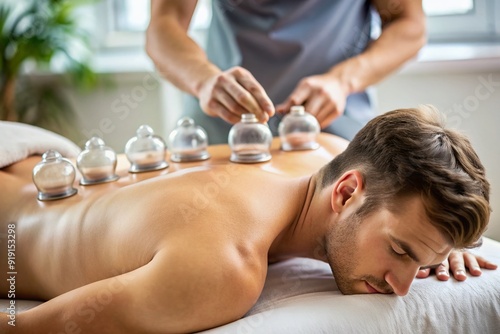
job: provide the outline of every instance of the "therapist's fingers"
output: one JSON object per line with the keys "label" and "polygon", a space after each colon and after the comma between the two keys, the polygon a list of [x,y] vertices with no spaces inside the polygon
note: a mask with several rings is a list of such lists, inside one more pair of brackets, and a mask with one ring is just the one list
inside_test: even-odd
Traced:
{"label": "therapist's fingers", "polygon": [[[224,113],[228,115],[233,116],[240,120],[242,114],[247,113],[247,111],[225,91],[220,90],[215,93],[215,101],[221,104],[224,108]],[[221,113],[218,115],[222,117]]]}
{"label": "therapist's fingers", "polygon": [[[267,121],[275,112],[274,106],[264,89],[253,76],[249,71],[240,67],[236,67],[230,70],[236,80],[244,90],[239,90],[237,89],[229,92],[233,97],[238,102],[250,112],[256,115],[256,117],[263,121]],[[229,87],[232,88],[239,88],[237,87]]]}
{"label": "therapist's fingers", "polygon": [[[292,106],[298,105],[302,105],[310,98],[311,94],[311,86],[307,85],[303,79],[292,92],[286,100],[276,106],[276,111],[279,113],[288,113]],[[307,112],[311,112],[307,108],[306,109]]]}
{"label": "therapist's fingers", "polygon": [[327,75],[316,75],[302,79],[294,90],[284,102],[277,106],[277,111],[281,113],[287,113],[293,105],[304,105],[306,111],[316,117],[322,128],[326,127],[343,113],[345,108],[346,98],[345,92],[341,88],[340,83],[335,79]]}
{"label": "therapist's fingers", "polygon": [[277,105],[276,106],[276,112],[280,114],[284,114],[289,112],[292,106],[297,104],[292,104],[288,99],[283,102]]}
{"label": "therapist's fingers", "polygon": [[313,94],[303,103],[305,111],[306,111],[316,117],[319,122],[318,115],[322,109],[327,108],[328,108],[327,103],[328,103],[327,99],[323,98],[319,96],[316,96]]}
{"label": "therapist's fingers", "polygon": [[320,124],[321,128],[324,128],[328,126],[336,119],[341,115],[342,115],[345,107],[345,100],[343,100],[341,96],[338,100],[327,100],[323,106],[318,112],[316,116],[317,119]]}
{"label": "therapist's fingers", "polygon": [[[337,110],[336,109],[336,106],[330,101],[324,101],[323,105],[320,106],[320,108],[316,109],[314,115],[318,121],[318,124],[319,122],[321,128],[325,128],[326,127],[336,118],[337,118],[337,113],[333,111]],[[306,108],[306,110],[310,110],[308,109]]]}
{"label": "therapist's fingers", "polygon": [[221,78],[220,80],[225,90],[230,97],[235,101],[237,105],[241,107],[242,112],[237,110],[233,108],[231,111],[240,114],[240,116],[245,113],[251,113],[255,115],[259,120],[263,121],[265,118],[264,113],[261,109],[254,97],[246,90],[233,78]]}
{"label": "therapist's fingers", "polygon": [[202,109],[207,115],[220,117],[226,120],[230,119],[234,119],[233,114],[240,120],[243,113],[253,113],[260,121],[264,122],[269,119],[268,113],[263,111],[257,100],[248,89],[255,91],[264,91],[261,87],[249,72],[239,67],[235,67],[226,71],[218,73],[207,79],[203,84],[200,90],[199,98]]}
{"label": "therapist's fingers", "polygon": [[293,107],[291,106],[302,105],[302,103],[294,103],[289,99],[288,99],[283,102],[277,105],[276,106],[276,112],[280,114],[285,114],[289,112],[290,112],[291,108]]}
{"label": "therapist's fingers", "polygon": [[[208,115],[214,117],[219,117],[228,122],[233,124],[237,122],[241,119],[241,115],[248,112],[245,108],[228,93],[228,90],[233,92],[240,91],[244,94],[248,94],[241,86],[232,75],[231,73],[219,72],[206,80],[201,87],[198,97],[201,109]],[[250,102],[253,99],[249,98]]]}
{"label": "therapist's fingers", "polygon": [[241,117],[235,113],[230,111],[230,109],[229,109],[221,103],[217,101],[214,100],[210,102],[210,109],[211,113],[214,113],[210,116],[217,116],[224,120],[225,121],[231,124],[234,124],[240,121]]}
{"label": "therapist's fingers", "polygon": [[[284,110],[286,113],[294,105],[304,105],[306,111],[317,117],[323,108],[330,109],[330,111],[336,111],[335,108],[328,108],[328,106],[333,107],[336,105],[335,87],[334,89],[332,83],[326,80],[324,76],[316,75],[317,76],[312,76],[302,79],[294,90],[283,104],[288,110]],[[322,115],[323,119],[326,115]]]}

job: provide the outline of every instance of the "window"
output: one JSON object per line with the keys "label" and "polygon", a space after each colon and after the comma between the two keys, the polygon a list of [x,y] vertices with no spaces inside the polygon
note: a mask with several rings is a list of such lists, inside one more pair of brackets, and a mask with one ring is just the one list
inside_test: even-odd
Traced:
{"label": "window", "polygon": [[103,0],[96,3],[94,7],[94,14],[96,23],[93,29],[93,34],[96,46],[100,49],[131,48],[138,48],[143,46],[145,42],[145,38],[144,33],[148,25],[150,12],[150,0]]}
{"label": "window", "polygon": [[[95,6],[95,16],[98,23],[94,30],[94,34],[98,40],[96,44],[101,48],[120,48],[143,47],[145,40],[144,34],[149,23],[150,15],[150,0],[103,0]],[[212,0],[199,0],[191,24],[190,31],[195,39],[200,34],[200,30],[206,30],[210,21],[211,13],[210,7]]]}
{"label": "window", "polygon": [[149,21],[150,13],[150,0],[113,0],[113,23],[115,31],[142,32],[146,30]]}
{"label": "window", "polygon": [[447,15],[466,14],[471,12],[474,8],[474,4],[473,0],[443,0],[439,1],[431,0],[424,0],[423,3],[424,10],[428,16]]}
{"label": "window", "polygon": [[495,0],[423,0],[424,9],[427,15],[428,29],[430,42],[464,42],[487,41],[499,40],[500,34],[500,4]]}
{"label": "window", "polygon": [[[430,42],[459,42],[496,41],[500,40],[500,2],[496,0],[423,0],[424,9],[427,15],[429,38]],[[144,42],[144,32],[148,25],[150,14],[150,0],[105,0],[98,4],[97,16],[100,27],[96,35],[100,40],[99,44],[105,48],[114,47],[141,47]],[[210,8],[212,0],[199,0],[195,15],[192,21],[191,31],[194,38],[203,33],[210,21],[211,13]]]}

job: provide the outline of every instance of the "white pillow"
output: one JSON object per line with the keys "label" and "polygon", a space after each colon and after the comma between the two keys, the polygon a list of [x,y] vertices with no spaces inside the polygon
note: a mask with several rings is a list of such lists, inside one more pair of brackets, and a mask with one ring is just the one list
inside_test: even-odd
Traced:
{"label": "white pillow", "polygon": [[72,158],[77,157],[81,150],[78,146],[68,139],[53,132],[34,126],[22,123],[4,121],[0,121],[0,168],[2,168],[36,154],[41,155],[50,149],[57,150],[63,156],[67,158]]}

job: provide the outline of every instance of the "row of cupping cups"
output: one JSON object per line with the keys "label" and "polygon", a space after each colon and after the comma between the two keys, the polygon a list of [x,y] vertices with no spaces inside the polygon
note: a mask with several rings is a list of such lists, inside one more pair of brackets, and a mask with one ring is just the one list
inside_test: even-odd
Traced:
{"label": "row of cupping cups", "polygon": [[[271,159],[270,149],[272,141],[272,135],[268,126],[258,122],[254,114],[243,114],[241,121],[232,127],[229,134],[228,141],[231,151],[230,161],[241,163],[253,163],[267,161]],[[75,169],[70,161],[62,157],[57,151],[49,150],[42,157],[42,161],[33,168],[33,181],[38,188],[38,200],[52,200],[68,197],[78,193],[73,186],[76,175]],[[134,173],[158,170],[166,168],[170,165],[165,159],[166,145],[163,139],[155,134],[151,127],[143,125],[138,128],[135,136],[128,141],[125,147],[125,154],[130,163],[129,172]],[[98,137],[94,137],[87,141],[85,148],[79,155],[76,162],[78,169],[82,175],[80,185],[90,185],[114,181],[119,178],[115,173],[117,161],[116,153]],[[304,110],[303,106],[294,106],[279,124],[279,131],[282,150],[287,151],[316,149],[319,145],[316,141],[320,128],[316,119]],[[174,162],[185,162],[205,160],[210,158],[207,148],[208,144],[207,135],[203,128],[196,126],[191,118],[183,117],[177,124],[177,128],[173,130],[169,136],[170,160]]]}
{"label": "row of cupping cups", "polygon": [[[259,123],[254,114],[243,114],[240,121],[231,127],[228,137],[228,144],[232,152],[229,161],[240,163],[251,163],[264,162],[271,159],[270,149],[272,141],[272,134],[267,124]],[[305,111],[304,106],[293,106],[289,114],[284,117],[278,127],[281,143],[281,149],[285,151],[306,150],[312,150],[320,147],[316,140],[321,128],[315,117]],[[183,162],[204,160],[211,157],[206,150],[208,145],[207,135],[204,129],[195,125],[193,120],[189,118],[182,118],[178,123],[176,129],[169,135],[169,148],[171,152],[171,160],[175,162]],[[139,165],[136,159],[132,158],[126,146],[125,152],[132,164]],[[142,171],[140,166],[131,172]]]}

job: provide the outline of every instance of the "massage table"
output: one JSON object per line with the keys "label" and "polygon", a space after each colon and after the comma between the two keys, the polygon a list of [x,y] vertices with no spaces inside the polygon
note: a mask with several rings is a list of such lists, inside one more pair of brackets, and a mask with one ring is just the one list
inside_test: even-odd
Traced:
{"label": "massage table", "polygon": [[[328,264],[313,259],[296,258],[270,265],[263,292],[255,305],[242,319],[226,325],[201,332],[207,334],[239,333],[243,334],[256,333],[394,333],[500,333],[500,270],[484,270],[480,277],[469,277],[463,283],[451,279],[445,282],[438,281],[434,275],[424,279],[416,279],[407,296],[401,297],[393,295],[342,295],[338,289]],[[334,135],[322,134],[317,138],[321,146],[315,151],[281,152],[279,138],[274,138],[271,151],[272,159],[267,163],[247,164],[248,168],[260,168],[269,172],[297,176],[310,175],[346,148],[348,142]],[[214,145],[207,148],[212,158],[200,162],[176,163],[169,161],[169,169],[144,173],[128,173],[129,163],[123,154],[118,155],[117,173],[120,177],[117,183],[127,184],[190,167],[229,164],[230,148],[226,145]],[[471,251],[500,264],[500,242],[485,238],[483,246]],[[36,301],[16,300],[16,306],[18,313],[41,303]],[[5,311],[10,300],[0,300],[0,310]],[[301,157],[293,164],[287,163],[291,157]],[[78,177],[74,185],[81,191],[85,190],[78,183]]]}

